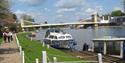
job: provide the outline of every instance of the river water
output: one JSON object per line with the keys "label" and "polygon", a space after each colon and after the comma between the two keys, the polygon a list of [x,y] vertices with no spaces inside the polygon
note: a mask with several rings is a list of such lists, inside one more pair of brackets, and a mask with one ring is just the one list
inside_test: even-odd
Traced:
{"label": "river water", "polygon": [[[74,38],[75,38],[76,43],[77,41],[77,46],[75,47],[79,50],[82,50],[83,46],[84,42],[85,43],[89,44],[90,48],[92,44],[92,39],[101,37],[106,36],[112,36],[125,37],[125,27],[101,27],[97,28],[99,27],[92,29],[63,29],[65,32],[70,33],[73,37]],[[46,31],[45,29],[40,29],[42,30],[38,30],[40,31],[38,32],[36,37],[38,40],[42,40],[44,38]]]}

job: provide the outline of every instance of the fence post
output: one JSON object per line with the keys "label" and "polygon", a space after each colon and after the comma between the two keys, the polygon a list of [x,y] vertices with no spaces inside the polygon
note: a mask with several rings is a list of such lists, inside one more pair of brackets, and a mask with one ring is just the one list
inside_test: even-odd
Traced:
{"label": "fence post", "polygon": [[101,63],[102,63],[102,54],[100,53],[98,53],[98,62]]}
{"label": "fence post", "polygon": [[30,38],[31,42],[33,39],[32,35]]}
{"label": "fence post", "polygon": [[50,47],[49,43],[47,46],[48,50]]}
{"label": "fence post", "polygon": [[57,62],[57,58],[55,57],[53,57],[53,63],[56,63]]}
{"label": "fence post", "polygon": [[22,51],[22,63],[25,63],[24,51]]}
{"label": "fence post", "polygon": [[22,47],[20,46],[19,46],[19,51],[21,56]]}
{"label": "fence post", "polygon": [[47,55],[46,51],[42,51],[42,63],[47,63]]}
{"label": "fence post", "polygon": [[44,44],[46,43],[42,42],[43,47],[46,45]]}
{"label": "fence post", "polygon": [[37,57],[36,59],[36,63],[39,63],[39,59]]}

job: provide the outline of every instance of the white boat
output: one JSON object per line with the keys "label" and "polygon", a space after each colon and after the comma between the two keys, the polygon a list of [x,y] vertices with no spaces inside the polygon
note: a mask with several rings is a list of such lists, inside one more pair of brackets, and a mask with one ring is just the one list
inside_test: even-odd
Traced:
{"label": "white boat", "polygon": [[74,39],[71,34],[69,34],[59,29],[51,29],[47,30],[44,40],[44,41],[46,44],[50,44],[52,47],[57,48],[68,48],[72,49],[75,48],[76,43]]}

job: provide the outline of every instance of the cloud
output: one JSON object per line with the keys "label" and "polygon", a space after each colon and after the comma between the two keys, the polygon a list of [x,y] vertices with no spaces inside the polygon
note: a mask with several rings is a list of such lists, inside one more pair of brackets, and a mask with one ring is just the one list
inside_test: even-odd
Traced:
{"label": "cloud", "polygon": [[20,18],[22,14],[25,14],[25,11],[19,10],[17,10],[14,12],[17,16],[17,18]]}
{"label": "cloud", "polygon": [[89,13],[89,15],[94,14],[96,13],[94,12],[98,13],[103,14],[104,8],[103,10],[103,6],[99,5],[98,5],[94,7],[90,7],[85,10],[86,13]]}
{"label": "cloud", "polygon": [[59,10],[58,8],[57,13],[68,12],[75,11],[77,9],[75,8],[62,8],[60,9]]}
{"label": "cloud", "polygon": [[64,15],[60,14],[56,16],[57,18],[64,17],[62,16]]}
{"label": "cloud", "polygon": [[25,11],[18,10],[13,13],[18,14],[23,14],[24,12]]}
{"label": "cloud", "polygon": [[90,13],[94,12],[95,10],[91,8],[89,8],[85,10],[85,12]]}
{"label": "cloud", "polygon": [[37,5],[42,3],[47,0],[18,0],[21,2],[25,3],[29,5]]}
{"label": "cloud", "polygon": [[85,16],[86,15],[85,12],[76,12],[75,15],[78,16]]}
{"label": "cloud", "polygon": [[22,11],[24,10],[18,10],[14,12],[17,16],[18,18],[22,17],[20,16],[24,14],[32,16],[33,19],[34,17],[35,21],[39,22],[47,20],[47,17],[43,16],[41,13],[32,11],[33,10]]}
{"label": "cloud", "polygon": [[124,10],[120,7],[114,7],[113,9],[114,11],[119,10],[123,11]]}
{"label": "cloud", "polygon": [[103,6],[99,5],[97,7],[96,5],[96,9],[99,11],[102,11],[103,10]]}
{"label": "cloud", "polygon": [[46,8],[43,9],[46,11],[50,11],[50,9]]}
{"label": "cloud", "polygon": [[84,0],[58,0],[55,5],[56,7],[63,8],[72,8],[80,6],[84,3]]}

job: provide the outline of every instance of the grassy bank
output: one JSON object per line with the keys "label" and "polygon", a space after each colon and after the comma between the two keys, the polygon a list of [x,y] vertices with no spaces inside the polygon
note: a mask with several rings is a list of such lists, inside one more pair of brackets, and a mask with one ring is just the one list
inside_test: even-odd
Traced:
{"label": "grassy bank", "polygon": [[37,57],[38,58],[41,60],[42,56],[42,51],[47,51],[48,59],[50,61],[52,61],[52,57],[57,57],[57,60],[60,61],[77,61],[81,60],[81,59],[73,57],[59,50],[52,48],[48,49],[45,45],[44,48],[41,43],[37,41],[34,40],[32,41],[25,36],[29,33],[20,33],[19,35],[18,33],[18,38],[21,45],[22,46],[25,53],[25,55],[26,63],[33,63]]}

